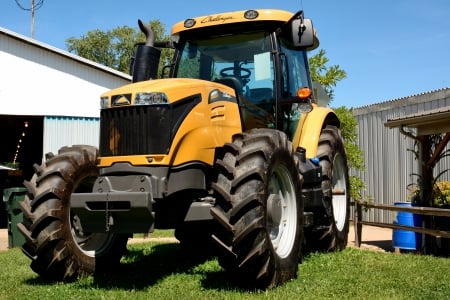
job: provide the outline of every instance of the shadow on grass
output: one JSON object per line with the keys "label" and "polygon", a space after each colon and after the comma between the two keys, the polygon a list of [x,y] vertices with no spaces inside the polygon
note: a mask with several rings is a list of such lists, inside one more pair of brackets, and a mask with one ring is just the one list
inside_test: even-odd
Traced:
{"label": "shadow on grass", "polygon": [[[256,291],[254,288],[242,286],[239,282],[223,269],[199,268],[194,268],[215,259],[214,251],[205,252],[184,248],[178,243],[164,243],[160,244],[152,244],[140,245],[129,247],[127,252],[123,257],[120,265],[106,273],[96,274],[93,275],[93,281],[85,282],[81,279],[74,282],[79,288],[92,288],[92,286],[102,289],[142,290],[152,286],[156,285],[165,278],[177,274],[192,274],[201,276],[200,282],[203,288],[212,290],[227,291],[232,290],[246,292]],[[26,283],[31,285],[52,286],[56,282],[49,281],[38,276],[38,277],[26,279]]]}
{"label": "shadow on grass", "polygon": [[123,258],[122,262],[118,268],[113,272],[106,274],[95,274],[94,279],[95,285],[101,288],[138,289],[143,289],[156,284],[164,278],[173,274],[182,273],[189,273],[193,268],[215,258],[210,254],[199,251],[189,251],[183,248],[177,243],[168,243],[166,244],[159,244],[148,246],[148,248],[131,248]]}
{"label": "shadow on grass", "polygon": [[[134,289],[138,290],[143,289],[156,284],[168,276],[179,273],[191,273],[193,268],[215,258],[210,252],[182,248],[179,243],[163,243],[161,244],[148,244],[129,247],[127,253],[122,257],[121,264],[105,273],[93,274],[93,285],[102,289],[109,289],[114,288],[128,290]],[[25,279],[25,284],[44,286],[53,286],[55,283],[39,276],[32,278]],[[92,288],[91,284],[85,284],[82,279],[74,281],[81,287],[87,287]],[[218,277],[225,276],[225,271],[220,271],[216,274]]]}

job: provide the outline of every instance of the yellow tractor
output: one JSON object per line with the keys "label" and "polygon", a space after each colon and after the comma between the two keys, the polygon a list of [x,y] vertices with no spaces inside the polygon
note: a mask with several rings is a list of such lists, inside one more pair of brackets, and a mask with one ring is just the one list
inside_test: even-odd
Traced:
{"label": "yellow tractor", "polygon": [[[296,277],[302,253],[313,250],[341,250],[347,246],[349,201],[347,160],[339,128],[341,122],[320,96],[320,89],[311,82],[306,53],[319,45],[311,20],[304,17],[303,12],[294,13],[278,10],[263,9],[232,12],[187,19],[174,25],[168,42],[155,41],[151,28],[139,21],[139,26],[148,39],[137,46],[131,68],[133,83],[101,94],[100,131],[99,147],[76,145],[61,148],[56,155],[49,153],[41,166],[35,166],[35,174],[30,181],[25,182],[28,192],[22,205],[25,220],[17,226],[27,240],[21,249],[31,260],[31,269],[49,280],[68,281],[83,275],[105,271],[118,264],[133,233],[148,233],[155,229],[173,228],[182,248],[197,251],[211,250],[222,266],[238,284],[261,288],[274,287]],[[175,49],[173,58],[157,76],[161,49],[165,47]]]}

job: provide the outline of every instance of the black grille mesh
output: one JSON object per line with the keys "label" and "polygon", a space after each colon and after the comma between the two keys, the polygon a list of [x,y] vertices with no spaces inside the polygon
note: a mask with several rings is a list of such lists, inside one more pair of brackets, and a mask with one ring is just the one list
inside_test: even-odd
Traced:
{"label": "black grille mesh", "polygon": [[199,94],[168,105],[134,106],[128,106],[103,110],[102,109],[100,118],[101,122],[100,129],[100,156],[107,156],[136,155],[145,154],[167,154],[170,148],[171,142],[178,128],[186,116],[201,99]]}

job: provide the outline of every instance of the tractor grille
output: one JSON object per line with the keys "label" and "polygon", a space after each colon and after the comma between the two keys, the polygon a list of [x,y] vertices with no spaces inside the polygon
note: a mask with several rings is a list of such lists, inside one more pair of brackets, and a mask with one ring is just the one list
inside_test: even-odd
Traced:
{"label": "tractor grille", "polygon": [[172,140],[183,120],[186,116],[201,99],[201,95],[195,95],[168,105],[134,106],[127,106],[109,109],[101,111],[100,122],[100,156],[106,156],[136,155],[145,154],[167,154],[170,148]]}

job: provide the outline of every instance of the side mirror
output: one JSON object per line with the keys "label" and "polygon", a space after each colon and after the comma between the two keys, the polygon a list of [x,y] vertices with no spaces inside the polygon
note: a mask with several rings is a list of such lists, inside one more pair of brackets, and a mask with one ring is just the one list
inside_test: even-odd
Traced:
{"label": "side mirror", "polygon": [[316,32],[313,26],[311,19],[306,19],[302,18],[296,18],[291,21],[292,35],[292,40],[294,47],[306,48],[307,50],[311,50],[316,49],[319,45],[319,41],[317,37]]}

